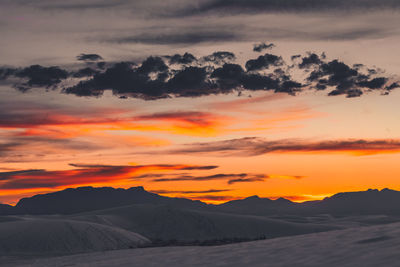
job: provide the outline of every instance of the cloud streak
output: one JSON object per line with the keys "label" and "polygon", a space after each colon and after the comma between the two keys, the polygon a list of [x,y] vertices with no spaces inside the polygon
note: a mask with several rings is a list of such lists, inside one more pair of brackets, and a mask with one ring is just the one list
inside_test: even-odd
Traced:
{"label": "cloud streak", "polygon": [[111,183],[126,182],[130,181],[131,176],[136,175],[140,173],[152,171],[162,171],[191,170],[208,170],[216,168],[217,166],[176,165],[161,164],[147,165],[128,165],[120,166],[104,165],[82,164],[71,164],[71,166],[76,167],[76,169],[56,171],[38,170],[24,170],[4,172],[0,172],[0,189],[7,190],[38,189],[48,189],[99,183]]}
{"label": "cloud streak", "polygon": [[193,181],[200,182],[204,181],[221,180],[225,180],[229,184],[233,184],[241,182],[261,182],[266,180],[270,176],[262,174],[251,174],[247,173],[233,174],[225,174],[219,173],[221,174],[216,174],[205,176],[179,175],[181,176],[166,177],[154,179],[151,181],[156,182],[168,182],[189,181]]}
{"label": "cloud streak", "polygon": [[269,0],[212,0],[210,1],[206,1],[198,6],[197,7],[187,8],[177,13],[177,15],[196,15],[213,12],[220,14],[245,13],[265,13],[288,12],[318,12],[341,11],[345,10],[349,12],[373,11],[385,9],[388,10],[400,8],[400,3],[395,0],[326,0],[322,1],[316,0],[287,0],[283,1]]}
{"label": "cloud streak", "polygon": [[265,154],[274,153],[339,153],[359,155],[369,155],[387,153],[400,153],[400,140],[382,139],[373,140],[356,139],[340,140],[314,141],[291,139],[278,140],[274,141],[269,141],[262,138],[252,137],[245,138],[235,139],[204,143],[195,143],[185,145],[178,149],[167,151],[172,154],[198,154],[210,156],[257,156]]}

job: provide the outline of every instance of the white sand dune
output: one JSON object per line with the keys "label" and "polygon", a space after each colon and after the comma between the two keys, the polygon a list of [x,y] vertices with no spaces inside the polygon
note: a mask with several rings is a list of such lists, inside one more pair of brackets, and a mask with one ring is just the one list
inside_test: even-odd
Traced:
{"label": "white sand dune", "polygon": [[54,219],[44,219],[24,218],[24,219],[0,223],[0,256],[25,255],[39,255],[72,254],[93,251],[98,251],[133,248],[148,243],[148,239],[138,234],[121,229],[94,223]]}
{"label": "white sand dune", "polygon": [[239,238],[256,239],[262,237],[267,237],[267,238],[326,231],[334,229],[339,229],[339,227],[314,224],[312,223],[296,223],[259,216],[243,215],[221,213],[204,211],[174,208],[164,205],[133,205],[99,211],[90,212],[68,217],[72,219],[94,222],[112,226],[139,233],[151,239],[172,240],[190,241],[197,240],[210,240],[228,238]]}
{"label": "white sand dune", "polygon": [[374,266],[400,266],[400,223],[356,228],[273,239],[213,247],[177,247],[145,248],[115,251],[110,251],[103,253],[95,253],[36,260],[25,266],[94,266],[98,267],[107,266],[144,266],[148,267],[155,266],[172,266],[176,267],[185,266],[270,266],[276,267],[283,266],[338,266],[347,267],[361,266],[365,267]]}

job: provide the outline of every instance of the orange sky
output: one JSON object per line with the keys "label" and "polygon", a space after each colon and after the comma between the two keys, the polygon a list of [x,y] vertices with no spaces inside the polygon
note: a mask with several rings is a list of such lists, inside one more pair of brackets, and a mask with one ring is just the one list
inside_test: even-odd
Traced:
{"label": "orange sky", "polygon": [[[320,199],[338,192],[388,188],[400,190],[400,108],[400,69],[398,47],[400,41],[399,18],[400,5],[395,1],[323,1],[305,0],[302,6],[292,1],[193,1],[171,0],[90,2],[41,0],[37,1],[3,1],[0,16],[0,203],[15,204],[20,198],[77,186],[108,186],[121,187],[144,186],[146,190],[170,196],[186,197],[214,203],[255,195],[274,198],[283,197],[296,201]],[[215,54],[221,53],[228,57],[218,58]]]}
{"label": "orange sky", "polygon": [[[393,114],[395,101],[400,95],[395,93],[389,98],[372,94],[360,99],[326,98],[317,94],[294,97],[269,93],[255,93],[252,97],[235,95],[185,99],[190,105],[177,108],[174,99],[151,102],[140,100],[117,100],[111,96],[104,96],[99,107],[92,104],[99,99],[76,99],[70,96],[62,96],[67,100],[75,100],[76,108],[50,101],[44,105],[28,95],[19,95],[19,114],[27,116],[6,116],[0,123],[0,135],[12,145],[5,148],[0,167],[0,202],[14,204],[22,197],[74,187],[90,185],[97,186],[129,187],[143,185],[147,190],[170,196],[186,197],[212,203],[218,203],[254,195],[273,198],[284,197],[296,201],[320,199],[341,191],[364,190],[370,188],[385,188],[400,189],[398,163],[400,148],[398,115]],[[150,113],[146,105],[160,103]],[[29,97],[31,101],[28,106],[23,104]]]}

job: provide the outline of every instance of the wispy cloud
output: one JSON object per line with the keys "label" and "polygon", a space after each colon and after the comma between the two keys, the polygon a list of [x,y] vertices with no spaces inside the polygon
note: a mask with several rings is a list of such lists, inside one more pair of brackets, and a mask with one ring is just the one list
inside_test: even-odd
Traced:
{"label": "wispy cloud", "polygon": [[213,0],[209,1],[205,1],[198,6],[186,8],[176,13],[177,16],[196,15],[213,12],[219,14],[223,14],[228,15],[234,13],[265,13],[294,12],[292,13],[305,12],[311,13],[320,12],[330,12],[347,10],[345,12],[361,12],[382,10],[390,10],[400,8],[400,4],[394,0],[326,0],[322,1],[308,0],[288,0],[284,1],[266,0]]}
{"label": "wispy cloud", "polygon": [[209,189],[207,190],[188,190],[184,191],[174,190],[150,190],[150,192],[158,194],[203,194],[218,193],[232,191],[232,189]]}
{"label": "wispy cloud", "polygon": [[158,171],[194,170],[208,170],[216,168],[217,166],[176,165],[161,164],[149,165],[125,165],[121,166],[84,164],[71,164],[71,166],[76,167],[76,169],[56,171],[38,170],[24,170],[5,172],[0,172],[0,189],[7,190],[41,188],[60,188],[68,186],[75,186],[88,184],[107,183],[129,182],[131,177],[145,172]]}
{"label": "wispy cloud", "polygon": [[196,143],[184,145],[180,148],[167,151],[167,153],[176,154],[200,154],[210,156],[256,156],[271,153],[341,153],[359,155],[366,155],[386,153],[400,153],[400,140],[384,139],[365,139],[330,140],[324,141],[315,141],[296,139],[289,139],[270,141],[262,138],[252,137],[245,137],[247,138],[233,139],[229,140],[204,143]]}
{"label": "wispy cloud", "polygon": [[226,180],[228,184],[232,184],[245,181],[250,182],[263,181],[269,177],[268,175],[260,174],[250,174],[246,173],[234,174],[230,174],[218,173],[220,174],[216,174],[205,176],[198,176],[186,175],[167,177],[153,179],[152,181],[157,182],[166,182],[189,181],[196,181],[200,182],[201,181],[222,180]]}

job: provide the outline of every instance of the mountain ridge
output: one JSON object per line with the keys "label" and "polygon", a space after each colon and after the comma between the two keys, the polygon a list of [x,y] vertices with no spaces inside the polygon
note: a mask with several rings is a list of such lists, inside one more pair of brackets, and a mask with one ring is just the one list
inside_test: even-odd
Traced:
{"label": "mountain ridge", "polygon": [[146,191],[142,186],[132,187],[127,189],[108,187],[94,187],[88,186],[86,187],[68,188],[60,191],[44,194],[39,194],[31,197],[23,198],[14,206],[0,204],[0,214],[6,215],[19,214],[72,214],[89,211],[100,210],[116,207],[137,204],[144,204],[169,205],[173,207],[193,209],[205,209],[222,212],[259,215],[280,214],[313,214],[320,213],[349,214],[353,213],[360,214],[384,214],[391,213],[400,214],[400,206],[396,205],[400,200],[400,191],[398,191],[386,188],[381,190],[375,189],[369,189],[365,191],[345,192],[338,193],[319,201],[307,201],[300,204],[284,198],[279,198],[275,200],[267,198],[262,198],[256,195],[237,200],[230,201],[217,205],[207,204],[198,200],[193,200],[185,198],[175,198],[160,195]]}

